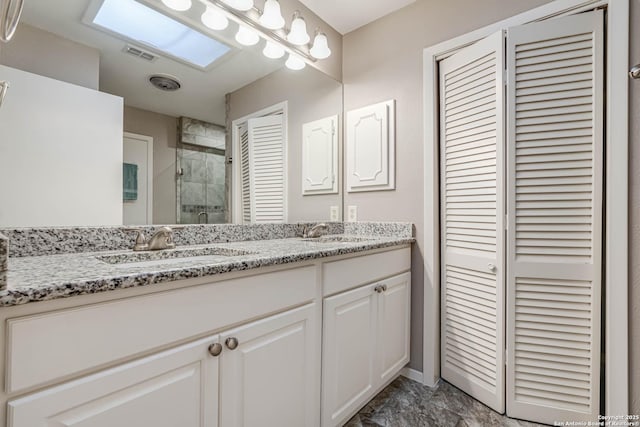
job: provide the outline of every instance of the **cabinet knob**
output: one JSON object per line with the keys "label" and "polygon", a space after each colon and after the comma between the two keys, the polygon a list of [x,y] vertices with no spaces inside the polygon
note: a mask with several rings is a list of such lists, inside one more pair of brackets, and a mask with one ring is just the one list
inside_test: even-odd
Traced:
{"label": "cabinet knob", "polygon": [[221,345],[218,341],[217,343],[209,345],[209,354],[213,356],[213,357],[217,357],[221,355],[219,354],[222,353],[222,343]]}
{"label": "cabinet knob", "polygon": [[238,340],[234,337],[230,337],[225,340],[225,344],[228,349],[233,350],[237,348],[238,346]]}
{"label": "cabinet knob", "polygon": [[222,345],[219,343],[213,343],[215,344],[211,344],[208,348],[208,350],[211,355],[212,356],[216,357],[220,355],[223,349]]}
{"label": "cabinet knob", "polygon": [[385,284],[380,284],[382,285],[377,285],[374,289],[375,292],[380,293],[381,293],[387,290],[387,285]]}
{"label": "cabinet knob", "polygon": [[492,263],[489,263],[487,266],[489,271],[494,272],[496,272],[497,268],[495,267],[497,266]]}

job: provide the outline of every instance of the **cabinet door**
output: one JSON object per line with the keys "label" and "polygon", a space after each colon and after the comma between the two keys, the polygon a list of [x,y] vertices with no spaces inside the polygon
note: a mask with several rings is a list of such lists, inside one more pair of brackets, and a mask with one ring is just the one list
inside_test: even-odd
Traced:
{"label": "cabinet door", "polygon": [[218,341],[217,336],[185,345],[29,395],[9,402],[8,407],[8,427],[43,427],[48,426],[67,427],[139,427],[143,426],[166,427],[217,427],[218,377],[218,358],[209,354],[208,347]]}
{"label": "cabinet door", "polygon": [[410,338],[410,306],[411,276],[409,272],[380,282],[384,290],[379,294],[378,303],[378,349],[377,353],[378,359],[378,373],[380,383],[384,383],[395,375],[409,362]]}
{"label": "cabinet door", "polygon": [[221,427],[258,427],[269,426],[290,427],[317,426],[319,410],[319,332],[316,322],[317,315],[315,303],[246,325],[222,334],[221,340],[225,346],[221,359]]}
{"label": "cabinet door", "polygon": [[324,299],[323,358],[322,426],[334,426],[343,421],[370,398],[376,383],[376,373],[377,369],[375,365],[376,339],[377,294],[374,290],[376,285],[372,284],[328,298]]}

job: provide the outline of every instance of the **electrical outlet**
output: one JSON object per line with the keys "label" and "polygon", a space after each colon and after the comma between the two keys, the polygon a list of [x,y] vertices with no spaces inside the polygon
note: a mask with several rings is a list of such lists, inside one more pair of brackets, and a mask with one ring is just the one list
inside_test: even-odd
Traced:
{"label": "electrical outlet", "polygon": [[350,222],[357,222],[357,206],[348,206],[348,217],[347,221]]}
{"label": "electrical outlet", "polygon": [[330,221],[339,221],[339,207],[337,206],[330,206]]}

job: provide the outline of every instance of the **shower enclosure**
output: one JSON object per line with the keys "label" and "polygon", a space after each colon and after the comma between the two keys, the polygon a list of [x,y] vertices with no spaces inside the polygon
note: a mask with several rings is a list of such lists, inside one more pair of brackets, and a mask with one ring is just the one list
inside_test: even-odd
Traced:
{"label": "shower enclosure", "polygon": [[179,144],[177,150],[177,222],[181,224],[217,224],[226,222],[225,203],[225,128],[213,124],[181,117],[180,126]]}

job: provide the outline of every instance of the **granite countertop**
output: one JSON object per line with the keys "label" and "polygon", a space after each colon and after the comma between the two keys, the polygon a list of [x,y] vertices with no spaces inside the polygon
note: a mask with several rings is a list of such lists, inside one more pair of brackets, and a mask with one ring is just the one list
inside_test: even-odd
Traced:
{"label": "granite countertop", "polygon": [[0,307],[4,307],[68,297],[200,277],[315,259],[413,243],[415,239],[405,236],[401,237],[357,234],[351,237],[347,235],[326,236],[320,241],[295,238],[243,241],[200,245],[180,246],[175,249],[155,252],[107,251],[9,258],[8,287],[0,292]]}

